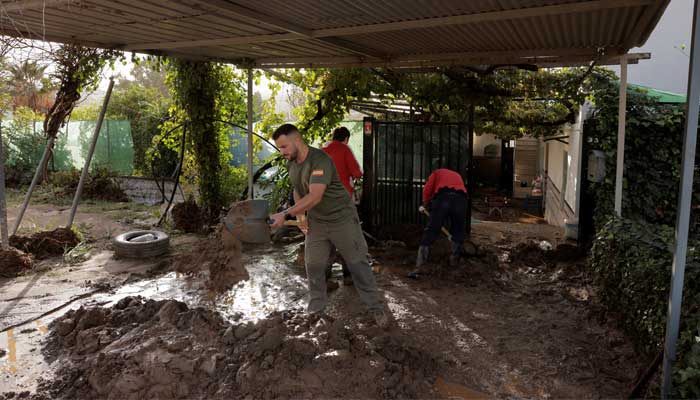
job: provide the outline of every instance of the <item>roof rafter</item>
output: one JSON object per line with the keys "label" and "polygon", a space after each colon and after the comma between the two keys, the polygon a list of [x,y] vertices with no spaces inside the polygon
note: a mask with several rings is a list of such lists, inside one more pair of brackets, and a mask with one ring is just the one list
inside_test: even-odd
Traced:
{"label": "roof rafter", "polygon": [[332,45],[363,56],[380,57],[384,55],[373,49],[362,46],[328,35],[321,37],[314,37],[314,32],[310,30],[280,19],[245,7],[228,1],[220,0],[194,0],[201,8],[213,11],[217,10],[234,14],[245,19],[254,25],[283,31],[285,32],[265,35],[257,35],[229,38],[203,40],[168,42],[144,43],[124,46],[124,50],[170,49],[190,47],[249,44],[314,38]]}
{"label": "roof rafter", "polygon": [[[217,0],[210,5],[224,8],[239,15],[251,18],[257,15],[257,20],[264,24],[296,35],[285,36],[273,35],[255,35],[238,37],[211,39],[209,44],[202,40],[144,43],[124,46],[125,50],[138,50],[156,48],[180,48],[216,45],[259,43],[265,40],[275,41],[280,40],[292,40],[306,38],[318,39],[332,37],[374,33],[401,30],[426,28],[451,25],[460,25],[553,15],[578,13],[617,8],[635,7],[653,4],[655,0],[590,0],[574,3],[506,10],[421,19],[406,21],[314,30],[307,30],[285,22],[280,22],[276,18],[221,0]],[[269,37],[261,40],[261,36]]]}

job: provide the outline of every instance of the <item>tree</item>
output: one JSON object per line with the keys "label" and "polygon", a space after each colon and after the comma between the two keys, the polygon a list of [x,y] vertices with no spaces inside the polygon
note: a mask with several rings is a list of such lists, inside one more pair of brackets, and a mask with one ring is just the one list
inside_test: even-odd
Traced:
{"label": "tree", "polygon": [[133,86],[140,86],[156,90],[159,95],[163,97],[170,97],[169,89],[166,83],[166,72],[156,63],[142,60],[138,60],[132,68],[131,73],[134,77],[132,80],[122,76],[119,77],[115,88],[119,90],[125,90]]}
{"label": "tree", "polygon": [[263,99],[261,94],[258,90],[253,93],[253,120],[258,122],[261,118],[262,109],[263,105]]}
{"label": "tree", "polygon": [[283,72],[274,70],[274,76],[302,89],[307,99],[303,107],[296,110],[303,132],[312,140],[318,139],[340,122],[355,101],[372,100],[388,106],[398,100],[406,101],[421,114],[422,120],[463,122],[468,120],[471,107],[475,109],[475,124],[478,132],[493,133],[503,138],[511,138],[527,134],[538,136],[553,134],[565,123],[574,121],[577,108],[591,92],[591,75],[610,75],[609,71],[596,68],[564,68],[549,70],[534,70],[528,66],[495,66],[483,69],[455,67],[440,69],[430,73],[406,73],[390,69],[367,68],[314,70]]}
{"label": "tree", "polygon": [[37,61],[25,60],[20,63],[9,65],[9,72],[12,84],[10,88],[10,92],[13,97],[13,108],[20,106],[26,106],[36,111],[41,111],[40,96],[49,92],[54,86],[50,80],[46,75],[47,65],[42,65]]}
{"label": "tree", "polygon": [[[224,64],[170,59],[167,63],[168,72],[166,81],[171,88],[173,103],[170,120],[162,125],[162,135],[157,139],[173,150],[181,151],[181,137],[186,133],[187,154],[183,167],[199,188],[202,207],[209,222],[217,222],[222,209],[230,202],[229,189],[240,190],[241,175],[230,166],[229,137],[230,128],[222,120],[241,126],[246,122],[246,91],[243,83],[246,75]],[[175,128],[179,125],[186,126],[185,130]]]}
{"label": "tree", "polygon": [[[113,63],[117,58],[122,56],[121,51],[89,48],[81,46],[64,44],[51,54],[52,60],[56,65],[56,70],[53,76],[59,83],[55,101],[47,113],[44,122],[44,132],[47,138],[56,138],[59,130],[73,110],[83,91],[95,88],[99,82],[100,72],[107,63]],[[47,170],[45,166],[44,175],[44,181],[47,177]]]}

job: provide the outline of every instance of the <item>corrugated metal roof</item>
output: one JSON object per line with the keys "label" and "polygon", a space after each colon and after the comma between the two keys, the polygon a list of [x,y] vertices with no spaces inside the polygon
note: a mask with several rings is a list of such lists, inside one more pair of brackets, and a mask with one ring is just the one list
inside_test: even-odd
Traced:
{"label": "corrugated metal roof", "polygon": [[0,0],[0,33],[42,40],[80,43],[96,47],[117,48],[155,54],[169,54],[196,59],[214,59],[259,66],[290,67],[385,65],[389,66],[422,67],[447,64],[528,63],[556,64],[581,63],[595,59],[611,63],[631,48],[644,44],[670,0],[353,0],[159,0]]}

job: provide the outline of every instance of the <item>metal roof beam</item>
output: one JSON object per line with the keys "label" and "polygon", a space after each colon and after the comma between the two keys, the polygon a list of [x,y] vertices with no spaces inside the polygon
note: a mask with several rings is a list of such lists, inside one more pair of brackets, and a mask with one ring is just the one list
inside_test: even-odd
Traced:
{"label": "metal roof beam", "polygon": [[253,25],[269,29],[280,30],[287,33],[282,33],[202,40],[167,42],[145,43],[124,46],[124,50],[169,49],[191,47],[203,47],[249,44],[314,38],[337,47],[363,56],[380,57],[384,55],[376,50],[355,44],[345,40],[326,35],[322,37],[314,37],[314,32],[303,27],[231,2],[223,0],[194,0],[200,7],[210,12],[222,12],[234,14],[238,17],[242,17]]}
{"label": "metal roof beam", "polygon": [[[256,65],[267,68],[322,68],[345,67],[370,67],[405,68],[448,66],[479,65],[508,64],[533,64],[544,68],[574,65],[584,65],[596,60],[598,65],[618,65],[621,55],[605,55],[600,57],[596,54],[588,54],[536,57],[521,57],[499,53],[471,55],[465,52],[461,57],[447,58],[438,57],[434,59],[424,56],[411,59],[386,61],[380,60],[363,60],[353,57],[281,58],[275,59],[271,58],[255,60]],[[627,55],[629,63],[636,63],[640,60],[651,58],[650,53],[633,53]]]}
{"label": "metal roof beam", "polygon": [[[260,43],[266,41],[292,40],[307,38],[320,39],[333,37],[403,30],[427,28],[451,25],[461,25],[477,23],[538,17],[550,15],[571,14],[618,8],[638,7],[653,4],[656,0],[591,0],[574,3],[477,13],[453,16],[429,18],[415,20],[315,30],[310,30],[282,21],[274,17],[222,0],[209,1],[197,0],[198,4],[207,5],[221,9],[257,21],[262,24],[287,32],[287,34],[259,35],[202,40],[148,43],[124,46],[125,50],[161,49],[224,45],[235,44]],[[381,56],[370,50],[363,55],[376,56]],[[330,44],[339,45],[331,40]],[[349,49],[354,52],[358,49]]]}
{"label": "metal roof beam", "polygon": [[437,27],[451,25],[459,25],[517,19],[538,17],[552,15],[571,14],[595,11],[607,9],[645,6],[654,3],[654,0],[591,0],[579,2],[555,5],[487,12],[443,17],[429,18],[423,19],[340,28],[325,29],[313,31],[313,37],[332,36],[340,36],[424,28]]}
{"label": "metal roof beam", "polygon": [[0,11],[7,13],[19,11],[29,10],[36,9],[41,9],[45,7],[50,7],[63,5],[69,3],[78,3],[78,0],[18,0],[12,2],[4,1],[0,1]]}

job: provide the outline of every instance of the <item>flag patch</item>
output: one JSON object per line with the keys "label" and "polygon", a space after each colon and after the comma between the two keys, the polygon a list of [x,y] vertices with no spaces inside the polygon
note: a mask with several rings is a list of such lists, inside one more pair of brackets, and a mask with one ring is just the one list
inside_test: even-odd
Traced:
{"label": "flag patch", "polygon": [[324,171],[321,169],[315,169],[317,170],[312,170],[311,176],[319,176],[319,177],[324,175]]}

